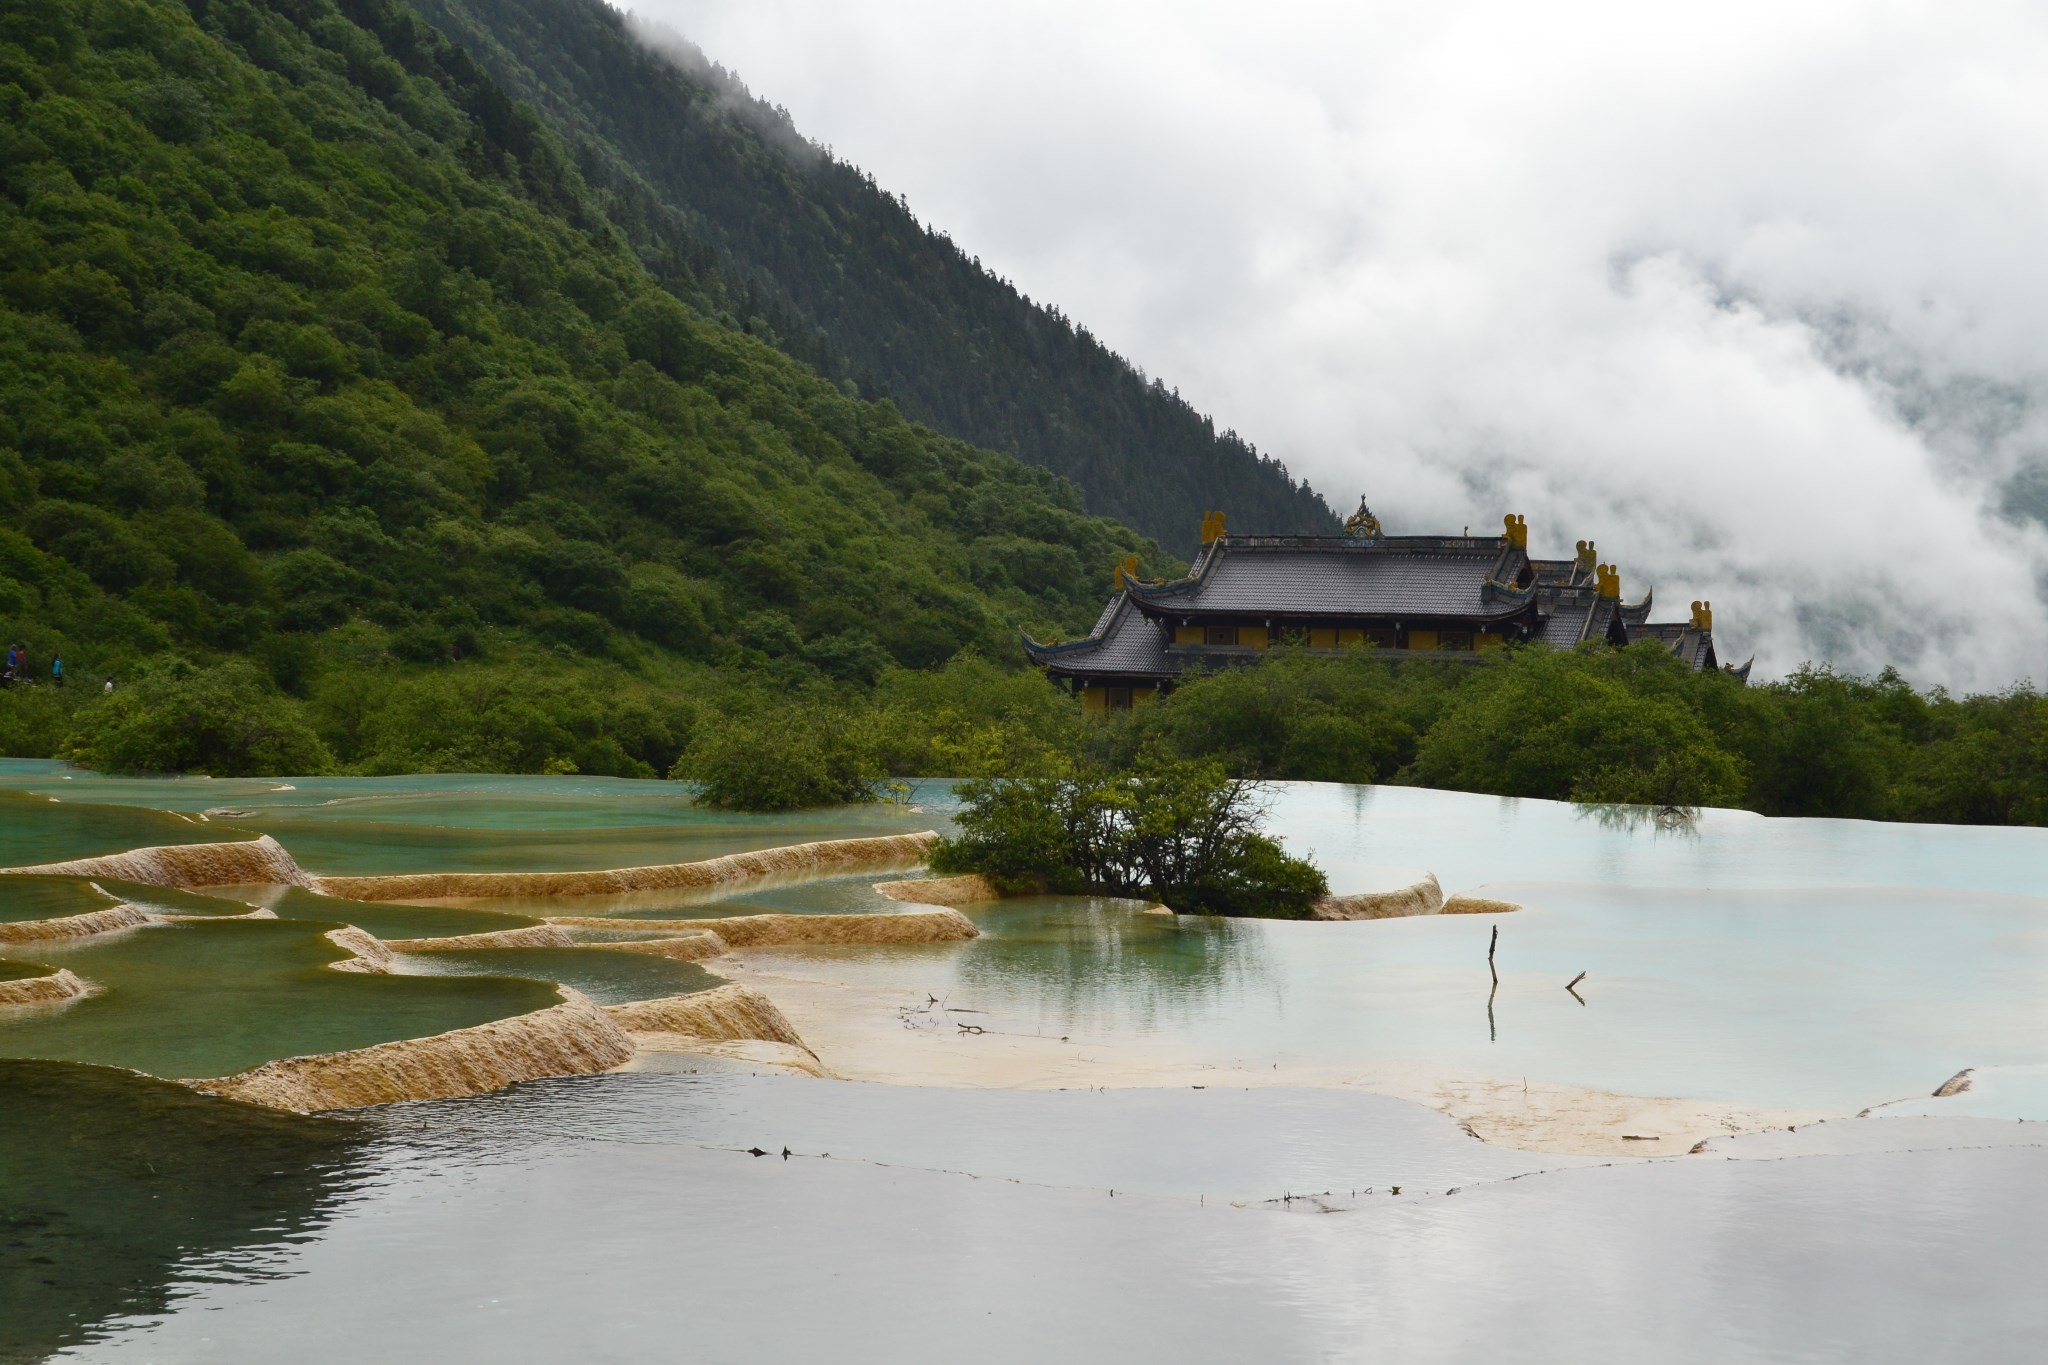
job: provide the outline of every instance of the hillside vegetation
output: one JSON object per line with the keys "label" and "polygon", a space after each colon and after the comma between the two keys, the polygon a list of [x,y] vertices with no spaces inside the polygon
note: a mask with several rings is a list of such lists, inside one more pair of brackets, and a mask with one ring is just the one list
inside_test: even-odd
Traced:
{"label": "hillside vegetation", "polygon": [[700,292],[734,319],[864,393],[890,395],[908,415],[956,436],[1060,473],[1080,486],[1089,509],[1116,517],[1181,553],[1192,554],[1202,513],[1224,507],[1239,526],[1267,531],[1334,533],[1338,523],[1321,497],[1232,431],[1221,431],[1160,381],[1147,378],[1067,317],[1020,294],[857,167],[806,141],[783,110],[757,97],[678,35],[661,35],[653,51],[604,0],[419,0],[421,10],[564,136],[603,210],[673,289]]}
{"label": "hillside vegetation", "polygon": [[[648,271],[553,135],[420,17],[386,0],[43,0],[0,16],[0,635],[26,645],[36,677],[61,653],[70,683],[0,692],[0,746],[22,755],[74,747],[87,761],[141,768],[345,765],[660,772],[682,751],[701,700],[833,685],[864,688],[888,670],[1012,652],[1016,627],[1073,631],[1096,613],[1111,561],[1129,551],[1168,571],[1178,567],[1130,530],[1084,512],[1075,486],[1054,474],[938,434],[824,381],[808,365],[681,302]],[[107,677],[123,688],[74,716]]]}

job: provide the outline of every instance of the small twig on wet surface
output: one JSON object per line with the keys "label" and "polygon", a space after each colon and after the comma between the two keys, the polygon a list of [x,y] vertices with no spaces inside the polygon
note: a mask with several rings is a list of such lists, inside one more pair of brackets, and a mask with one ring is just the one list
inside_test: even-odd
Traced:
{"label": "small twig on wet surface", "polygon": [[1579,995],[1575,988],[1579,983],[1586,979],[1587,971],[1582,971],[1565,986],[1566,991],[1583,1006],[1586,1004],[1584,998]]}

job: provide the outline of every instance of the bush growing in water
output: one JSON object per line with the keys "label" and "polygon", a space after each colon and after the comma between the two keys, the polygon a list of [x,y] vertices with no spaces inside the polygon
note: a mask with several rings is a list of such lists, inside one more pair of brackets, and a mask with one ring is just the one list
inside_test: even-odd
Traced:
{"label": "bush growing in water", "polygon": [[1305,859],[1292,857],[1257,829],[1264,812],[1255,783],[1229,778],[1220,762],[1171,759],[1152,749],[1123,772],[1089,764],[1055,776],[976,780],[960,790],[966,806],[956,819],[961,834],[940,842],[931,861],[935,871],[984,874],[1006,891],[1036,890],[1135,897],[1148,895],[1183,913],[1302,918],[1328,889],[1324,874]]}
{"label": "bush growing in water", "polygon": [[332,756],[293,702],[272,690],[262,672],[242,660],[202,669],[176,657],[145,665],[129,684],[80,708],[65,757],[81,765],[109,772],[136,773],[199,772],[221,777],[321,773],[334,767]]}
{"label": "bush growing in water", "polygon": [[672,769],[669,777],[701,783],[699,802],[722,809],[774,812],[873,801],[883,796],[886,774],[875,749],[871,724],[827,703],[799,701],[704,724]]}

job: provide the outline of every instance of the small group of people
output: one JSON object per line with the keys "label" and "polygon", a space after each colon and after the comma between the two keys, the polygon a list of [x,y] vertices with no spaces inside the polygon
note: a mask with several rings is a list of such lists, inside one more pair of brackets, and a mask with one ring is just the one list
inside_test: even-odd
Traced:
{"label": "small group of people", "polygon": [[[0,685],[9,686],[27,684],[34,681],[28,659],[27,652],[20,643],[12,643],[6,651],[4,671],[0,671]],[[64,666],[61,655],[52,655],[50,669],[50,679],[53,685],[63,687],[65,679]]]}

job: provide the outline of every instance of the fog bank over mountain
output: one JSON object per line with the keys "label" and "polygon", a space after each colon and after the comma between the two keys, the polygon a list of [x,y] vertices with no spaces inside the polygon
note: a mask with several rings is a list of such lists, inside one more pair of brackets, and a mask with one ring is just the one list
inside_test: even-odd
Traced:
{"label": "fog bank over mountain", "polygon": [[643,0],[642,16],[673,25],[792,114],[802,132],[859,165],[1032,296],[1056,304],[1347,506],[1364,490],[1391,531],[1490,527],[1510,508],[1528,515],[1537,551],[1561,553],[1587,535],[1623,567],[1625,596],[1655,587],[1668,617],[1711,597],[1725,657],[1758,652],[1760,677],[1818,658],[1863,671],[1894,662],[1917,680],[1981,689],[2048,675],[2048,430],[2048,277],[2035,260],[2048,236],[2048,90],[2034,76],[2048,58],[2048,16],[2020,7],[1727,5],[1680,15],[1625,6],[1407,5],[1234,7],[1179,4],[955,6],[922,0],[866,5]]}

